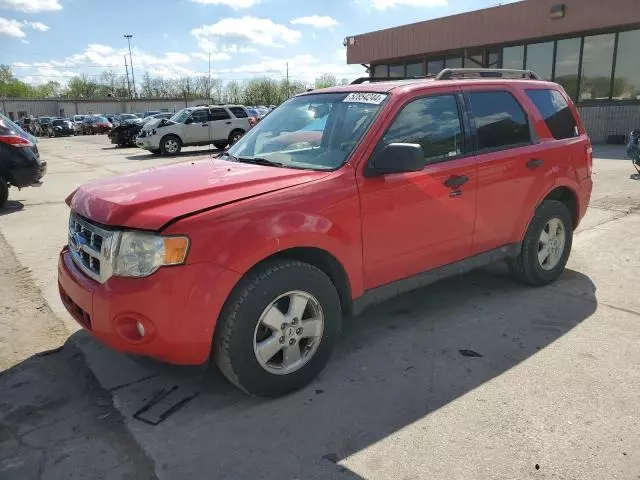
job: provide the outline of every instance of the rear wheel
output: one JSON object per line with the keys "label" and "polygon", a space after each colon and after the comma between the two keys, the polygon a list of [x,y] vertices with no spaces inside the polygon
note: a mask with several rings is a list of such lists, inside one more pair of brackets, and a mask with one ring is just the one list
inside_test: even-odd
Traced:
{"label": "rear wheel", "polygon": [[166,135],[161,141],[160,145],[160,149],[163,154],[170,155],[176,155],[180,152],[182,147],[182,143],[178,137],[174,135]]}
{"label": "rear wheel", "polygon": [[285,259],[266,263],[248,274],[239,284],[229,298],[218,321],[214,349],[216,362],[224,375],[234,384],[251,395],[262,397],[278,397],[299,389],[310,383],[325,366],[340,333],[341,315],[340,301],[335,287],[327,275],[312,265],[294,260]]}
{"label": "rear wheel", "polygon": [[564,270],[571,251],[573,232],[573,223],[571,213],[565,204],[556,200],[546,200],[538,207],[525,236],[519,256],[508,261],[509,267],[516,278],[523,283],[536,286],[546,285],[556,280]]}
{"label": "rear wheel", "polygon": [[4,207],[8,199],[8,185],[6,181],[4,179],[0,178],[0,208]]}
{"label": "rear wheel", "polygon": [[221,150],[226,148],[228,144],[228,141],[218,141],[213,143],[216,149],[217,149]]}
{"label": "rear wheel", "polygon": [[240,140],[244,134],[245,132],[242,130],[238,129],[233,131],[232,131],[229,137],[228,144],[232,146]]}

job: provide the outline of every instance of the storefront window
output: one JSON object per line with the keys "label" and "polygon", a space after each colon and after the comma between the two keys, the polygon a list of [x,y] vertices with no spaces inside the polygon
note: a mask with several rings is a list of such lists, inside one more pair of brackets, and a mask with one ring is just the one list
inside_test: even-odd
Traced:
{"label": "storefront window", "polygon": [[384,78],[388,77],[388,74],[387,65],[378,65],[374,66],[374,77],[379,78]]}
{"label": "storefront window", "polygon": [[390,65],[389,68],[389,77],[392,78],[401,78],[405,77],[405,75],[404,64],[398,64],[396,65]]}
{"label": "storefront window", "polygon": [[463,61],[462,57],[449,57],[445,59],[445,68],[463,68]]}
{"label": "storefront window", "polygon": [[613,54],[615,35],[613,34],[596,35],[584,38],[582,73],[580,85],[580,100],[599,99],[608,99],[610,96],[610,87],[612,70]]}
{"label": "storefront window", "polygon": [[507,47],[503,49],[503,54],[502,67],[506,69],[523,69],[524,59],[524,45],[518,45],[520,46]]}
{"label": "storefront window", "polygon": [[425,75],[424,70],[424,63],[422,62],[419,62],[415,63],[411,63],[407,64],[406,69],[406,76],[409,77],[418,77],[423,76]]}
{"label": "storefront window", "polygon": [[427,74],[433,75],[437,75],[444,67],[444,61],[441,59],[437,60],[434,60],[428,61],[427,66]]}
{"label": "storefront window", "polygon": [[465,68],[484,68],[484,54],[483,50],[474,50],[468,52],[465,61]]}
{"label": "storefront window", "polygon": [[621,32],[619,35],[616,61],[613,97],[619,99],[640,99],[640,29],[635,31]]}
{"label": "storefront window", "polygon": [[579,58],[580,52],[581,38],[570,38],[572,39],[559,40],[557,43],[556,55],[555,76],[554,81],[562,86],[570,97],[575,101],[577,99],[578,87]]}
{"label": "storefront window", "polygon": [[526,69],[534,71],[541,79],[552,80],[553,51],[554,47],[554,42],[546,42],[542,43],[530,44],[527,47],[526,65]]}

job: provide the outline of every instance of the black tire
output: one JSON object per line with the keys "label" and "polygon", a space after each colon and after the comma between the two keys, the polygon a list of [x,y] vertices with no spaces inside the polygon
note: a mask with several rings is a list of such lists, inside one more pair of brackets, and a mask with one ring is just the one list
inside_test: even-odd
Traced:
{"label": "black tire", "polygon": [[[516,279],[523,283],[534,286],[542,286],[553,282],[563,273],[571,251],[573,235],[573,221],[571,213],[565,204],[556,200],[546,200],[537,209],[525,235],[520,254],[516,257],[508,261],[509,268]],[[565,233],[564,249],[556,266],[550,270],[545,270],[538,259],[539,240],[543,230],[549,221],[554,218],[561,220]]]}
{"label": "black tire", "polygon": [[151,154],[156,155],[161,155],[161,150],[152,149],[154,150],[149,150]]}
{"label": "black tire", "polygon": [[[163,155],[176,155],[180,153],[182,147],[182,143],[179,137],[175,135],[167,135],[163,137],[160,143],[160,150]],[[167,151],[167,143],[172,140],[177,142],[177,150],[171,152]]]}
{"label": "black tire", "polygon": [[217,142],[213,142],[213,144],[215,147],[215,148],[220,150],[225,149],[228,145],[228,141],[215,141]]}
{"label": "black tire", "polygon": [[233,146],[245,133],[245,131],[241,129],[237,129],[235,130],[234,130],[230,133],[228,141],[228,145]]}
{"label": "black tire", "polygon": [[6,181],[2,178],[0,178],[0,209],[4,207],[8,199],[8,185]]}
{"label": "black tire", "polygon": [[[341,323],[341,305],[336,288],[326,274],[312,265],[295,260],[283,259],[263,264],[246,275],[239,283],[229,297],[219,318],[214,339],[214,358],[222,373],[235,385],[249,394],[258,397],[279,397],[299,389],[310,383],[325,366],[340,335]],[[324,329],[316,351],[306,364],[291,373],[279,375],[271,373],[262,367],[256,357],[253,345],[257,323],[262,313],[269,304],[283,294],[295,290],[307,292],[317,299],[324,316]]]}

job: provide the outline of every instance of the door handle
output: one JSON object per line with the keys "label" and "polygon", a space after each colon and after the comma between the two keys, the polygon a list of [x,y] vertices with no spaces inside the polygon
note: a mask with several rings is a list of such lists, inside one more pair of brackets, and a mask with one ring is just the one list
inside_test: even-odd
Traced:
{"label": "door handle", "polygon": [[544,161],[540,159],[532,159],[528,161],[526,165],[528,169],[536,169],[540,167],[544,164]]}
{"label": "door handle", "polygon": [[226,121],[228,122],[224,122],[228,125],[232,124],[232,122],[230,121]]}
{"label": "door handle", "polygon": [[204,123],[203,122],[202,127],[207,127],[208,125],[208,123]]}
{"label": "door handle", "polygon": [[455,175],[451,175],[444,183],[444,185],[452,189],[456,189],[461,186],[467,183],[469,179],[468,178],[468,177],[463,175],[461,176]]}

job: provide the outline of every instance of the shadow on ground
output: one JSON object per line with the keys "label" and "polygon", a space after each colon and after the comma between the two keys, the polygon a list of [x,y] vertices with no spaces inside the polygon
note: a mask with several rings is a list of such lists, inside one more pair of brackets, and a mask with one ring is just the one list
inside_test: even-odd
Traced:
{"label": "shadow on ground", "polygon": [[2,216],[6,215],[20,211],[24,208],[24,204],[20,201],[10,200],[8,200],[3,208],[0,208],[0,216]]}
{"label": "shadow on ground", "polygon": [[[184,369],[144,360],[136,381],[131,379],[132,369],[121,366],[115,352],[100,346],[84,333],[75,338],[92,359],[102,364],[91,368],[98,373],[106,364],[116,404],[128,420],[136,439],[158,463],[155,469],[167,478],[195,478],[200,472],[217,471],[217,478],[359,478],[340,464],[341,460],[379,441],[516,366],[573,329],[596,310],[595,287],[587,276],[568,270],[554,287],[529,288],[513,283],[501,264],[418,290],[373,307],[357,317],[345,321],[344,336],[325,371],[310,387],[284,398],[268,401],[251,398],[232,387],[215,369],[203,375],[201,369]],[[134,416],[162,391],[172,393],[157,413],[167,409],[167,416],[156,425],[149,425]],[[460,350],[476,351],[480,356],[464,356]]]}
{"label": "shadow on ground", "polygon": [[68,341],[63,348],[35,355],[19,364],[0,373],[0,476],[3,480],[78,479],[155,479],[153,464],[142,452],[125,428],[121,415],[113,408],[110,395],[100,387],[82,359],[81,353]]}

